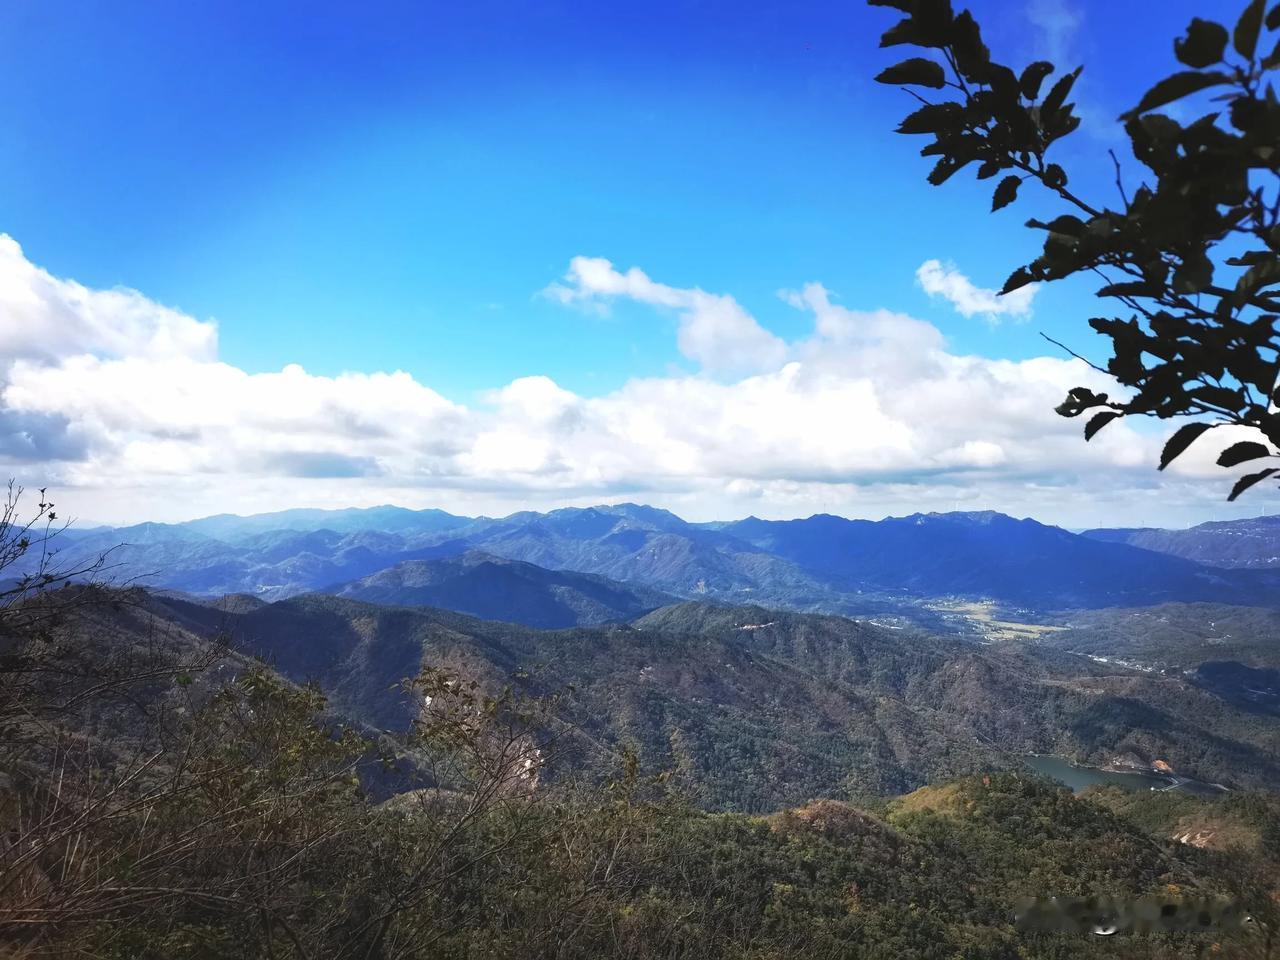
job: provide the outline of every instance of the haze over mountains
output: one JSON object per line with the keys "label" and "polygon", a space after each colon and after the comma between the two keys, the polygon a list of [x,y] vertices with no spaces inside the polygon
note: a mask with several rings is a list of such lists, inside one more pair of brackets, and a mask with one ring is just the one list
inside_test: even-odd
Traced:
{"label": "haze over mountains", "polygon": [[1169,530],[1154,528],[1097,529],[1084,531],[1084,536],[1103,541],[1124,543],[1214,566],[1230,568],[1259,568],[1280,567],[1280,516],[1261,516],[1242,520],[1208,522],[1183,530]]}
{"label": "haze over mountains", "polygon": [[1208,524],[1185,531],[1092,530],[1083,535],[997,513],[920,514],[875,522],[822,515],[791,521],[746,520],[696,525],[655,507],[623,504],[478,519],[392,507],[332,511],[296,510],[245,517],[223,515],[182,523],[65,532],[59,561],[75,564],[107,552],[113,578],[200,595],[243,593],[271,601],[317,590],[385,603],[443,606],[479,616],[543,626],[565,626],[627,619],[678,596],[864,616],[900,613],[925,599],[947,597],[986,599],[1042,611],[1203,601],[1260,606],[1280,606],[1280,518]]}

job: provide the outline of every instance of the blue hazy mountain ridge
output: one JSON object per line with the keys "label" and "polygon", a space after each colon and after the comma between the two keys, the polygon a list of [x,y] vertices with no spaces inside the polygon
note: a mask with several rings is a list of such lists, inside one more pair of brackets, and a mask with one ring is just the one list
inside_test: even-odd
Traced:
{"label": "blue hazy mountain ridge", "polygon": [[1170,530],[1155,528],[1102,528],[1083,531],[1083,536],[1102,541],[1123,543],[1214,566],[1229,568],[1280,568],[1280,516],[1262,516],[1230,521],[1209,521],[1184,530]]}
{"label": "blue hazy mountain ridge", "polygon": [[[1280,607],[1280,570],[1228,568],[992,512],[915,515],[878,521],[852,520],[826,515],[787,521],[746,520],[694,525],[667,511],[632,503],[476,518],[390,507],[328,511],[305,510],[245,517],[219,516],[188,522],[69,532],[60,561],[75,564],[107,550],[112,574],[153,587],[203,594],[244,593],[272,600],[307,592],[364,588],[349,585],[402,564],[459,557],[473,551],[554,571],[588,574],[618,582],[611,589],[647,588],[671,595],[869,616],[923,599],[954,596],[990,599],[1044,611],[1199,601]],[[456,603],[441,586],[430,602],[447,608]],[[491,615],[468,595],[468,612]],[[466,576],[455,583],[464,593],[472,588]],[[529,616],[507,606],[505,614]]]}
{"label": "blue hazy mountain ridge", "polygon": [[474,550],[442,559],[406,561],[331,591],[338,596],[383,604],[445,608],[484,619],[517,622],[536,628],[553,629],[629,620],[676,601],[671,595],[641,586],[629,586],[598,575],[552,570]]}
{"label": "blue hazy mountain ridge", "polygon": [[753,518],[726,525],[721,530],[810,569],[822,569],[838,584],[876,586],[924,595],[986,596],[1027,606],[1092,607],[1135,602],[1224,600],[1265,605],[1280,599],[1275,577],[1248,576],[1125,544],[1081,536],[1029,519],[1018,520],[995,512],[968,513],[922,514],[871,522],[821,515],[795,521],[765,521]]}
{"label": "blue hazy mountain ridge", "polygon": [[309,532],[322,529],[342,533],[373,531],[392,533],[419,534],[462,526],[470,522],[470,518],[456,516],[437,509],[413,510],[391,505],[333,510],[300,508],[277,512],[245,516],[222,514],[187,522],[181,526],[218,539],[232,541],[257,534],[286,530]]}
{"label": "blue hazy mountain ridge", "polygon": [[614,507],[568,508],[544,514],[522,513],[497,521],[479,520],[475,526],[452,531],[444,543],[479,548],[492,553],[549,568],[596,573],[616,580],[637,582],[682,594],[748,595],[763,590],[821,594],[830,593],[820,576],[803,570],[798,565],[730,535],[698,528],[665,511],[629,504]]}
{"label": "blue hazy mountain ridge", "polygon": [[126,582],[207,595],[246,593],[271,600],[362,577],[401,562],[439,555],[437,549],[408,547],[403,536],[367,529],[344,535],[328,529],[307,531],[279,530],[247,535],[230,542],[201,534],[185,525],[142,524],[138,526],[95,531],[71,536],[58,546],[57,564],[65,568],[81,567],[101,555],[104,559],[101,575],[113,582]]}

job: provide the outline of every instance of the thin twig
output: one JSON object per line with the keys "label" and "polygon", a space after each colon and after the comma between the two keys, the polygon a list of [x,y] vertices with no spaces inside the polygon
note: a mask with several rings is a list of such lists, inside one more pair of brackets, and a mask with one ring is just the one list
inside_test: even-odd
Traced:
{"label": "thin twig", "polygon": [[1040,331],[1040,336],[1061,349],[1074,358],[1078,359],[1085,363],[1092,369],[1098,372],[1110,376],[1109,371],[1095,364],[1055,339]]}

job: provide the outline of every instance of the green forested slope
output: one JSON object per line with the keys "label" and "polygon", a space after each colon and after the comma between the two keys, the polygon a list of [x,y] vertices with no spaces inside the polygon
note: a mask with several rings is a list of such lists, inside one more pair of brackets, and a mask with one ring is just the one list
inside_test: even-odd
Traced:
{"label": "green forested slope", "polygon": [[573,744],[573,771],[602,769],[629,748],[649,771],[672,769],[695,801],[709,808],[766,812],[816,797],[895,793],[970,770],[1015,766],[1025,752],[1060,753],[1087,762],[1164,759],[1186,775],[1239,786],[1280,784],[1280,721],[1233,705],[1185,678],[1145,674],[1044,647],[1019,644],[988,645],[873,626],[836,617],[691,603],[661,609],[630,624],[547,632],[477,620],[443,611],[384,607],[314,594],[231,613],[173,599],[155,600],[156,616],[206,621],[205,630],[224,630],[241,652],[264,657],[294,681],[317,680],[340,711],[385,730],[403,730],[413,714],[412,701],[396,686],[426,663],[446,667],[497,690],[522,671],[521,687],[537,695],[573,689],[562,718],[572,731],[562,745]]}
{"label": "green forested slope", "polygon": [[[389,609],[319,596],[265,606],[234,600],[219,607],[132,592],[79,604],[31,638],[6,637],[7,676],[77,677],[71,686],[49,680],[0,697],[7,776],[0,781],[0,811],[11,827],[0,850],[0,949],[31,957],[564,958],[1146,957],[1263,956],[1259,933],[1115,937],[1019,933],[1011,920],[1020,895],[1235,896],[1271,923],[1277,814],[1273,797],[1236,795],[1219,805],[1162,797],[1145,809],[1131,796],[1077,796],[1032,775],[997,770],[1014,759],[983,739],[989,729],[1011,740],[1071,719],[1072,685],[1115,683],[1109,676],[1054,677],[1063,664],[1017,652],[907,636],[829,618],[690,605],[659,611],[635,626],[544,633],[432,612]],[[371,742],[349,721],[398,669],[429,668],[373,714],[402,732],[381,742],[422,772],[417,789],[382,802]],[[274,652],[288,674],[312,674],[342,690],[327,712],[320,692],[283,682],[246,658],[249,651]],[[532,694],[560,688],[564,699],[523,701],[500,687],[512,677]],[[239,654],[200,638],[241,635]],[[1207,830],[1219,843],[1182,843],[1183,833]],[[114,670],[124,679],[100,695],[95,684]],[[987,690],[1006,695],[998,710],[981,707]],[[980,771],[958,779],[944,765]],[[1037,697],[1058,711],[1033,712]]]}

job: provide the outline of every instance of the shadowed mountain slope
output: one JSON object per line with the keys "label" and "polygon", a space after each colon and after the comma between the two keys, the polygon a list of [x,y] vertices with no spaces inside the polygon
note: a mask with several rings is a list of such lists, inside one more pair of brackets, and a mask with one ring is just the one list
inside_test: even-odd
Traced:
{"label": "shadowed mountain slope", "polygon": [[672,596],[641,586],[629,586],[596,575],[548,570],[529,563],[497,557],[478,551],[469,551],[459,556],[434,560],[408,561],[332,590],[339,596],[383,604],[442,607],[489,620],[510,621],[540,628],[560,628],[628,620],[672,601]]}
{"label": "shadowed mountain slope", "polygon": [[1051,649],[1012,644],[986,646],[875,627],[836,617],[689,602],[659,609],[630,624],[544,632],[422,608],[389,608],[321,594],[254,607],[238,602],[226,610],[177,598],[154,598],[156,614],[181,620],[187,629],[225,632],[240,651],[264,657],[293,680],[317,680],[332,696],[335,708],[384,730],[403,730],[416,708],[397,685],[426,664],[448,668],[493,689],[514,681],[537,694],[571,689],[563,719],[573,727],[574,760],[547,775],[596,775],[630,748],[648,771],[673,770],[698,803],[712,809],[768,810],[820,796],[900,792],[941,777],[992,766],[1017,767],[1024,752],[1058,753],[1096,764],[1121,756],[1141,762],[1161,757],[1189,775],[1233,784],[1280,784],[1280,721],[1241,709],[1184,679],[1152,676]]}
{"label": "shadowed mountain slope", "polygon": [[1029,520],[988,513],[920,514],[875,522],[850,520],[824,515],[793,521],[765,521],[752,518],[725,526],[722,530],[812,572],[822,571],[839,586],[899,590],[923,596],[963,595],[989,597],[1010,603],[1040,608],[1098,607],[1178,601],[1215,600],[1240,603],[1280,600],[1276,577],[1262,573],[1228,572],[1120,543],[1102,542]]}

